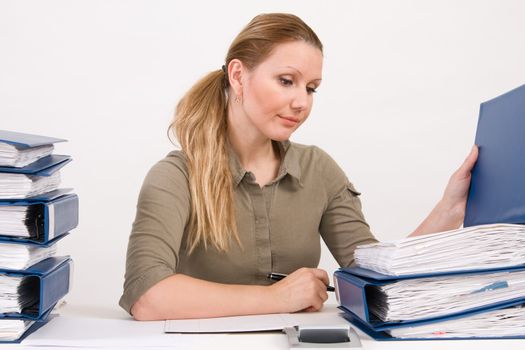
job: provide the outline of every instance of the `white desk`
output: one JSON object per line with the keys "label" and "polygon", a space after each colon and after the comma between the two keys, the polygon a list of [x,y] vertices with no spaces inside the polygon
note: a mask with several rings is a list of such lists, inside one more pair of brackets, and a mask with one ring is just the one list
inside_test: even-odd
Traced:
{"label": "white desk", "polygon": [[[80,348],[101,349],[239,349],[257,350],[262,349],[288,349],[287,342],[285,335],[279,332],[236,334],[167,334],[163,332],[164,322],[140,322],[132,320],[127,314],[116,306],[110,309],[104,309],[91,306],[83,306],[67,305],[59,309],[60,316],[50,322],[60,321],[54,324],[50,323],[28,337],[22,344],[16,345],[8,344],[0,345],[0,350],[7,349],[76,349]],[[525,340],[490,340],[426,341],[402,341],[376,342],[357,330],[361,338],[363,349],[423,349],[427,350],[440,349],[452,350],[456,349],[497,350],[525,349]],[[69,331],[60,336],[60,340],[67,343],[66,346],[56,346],[37,344],[29,345],[40,331],[39,337],[46,335],[46,342],[56,336],[60,325],[67,324]],[[336,316],[338,311],[334,305],[327,305],[322,312]]]}

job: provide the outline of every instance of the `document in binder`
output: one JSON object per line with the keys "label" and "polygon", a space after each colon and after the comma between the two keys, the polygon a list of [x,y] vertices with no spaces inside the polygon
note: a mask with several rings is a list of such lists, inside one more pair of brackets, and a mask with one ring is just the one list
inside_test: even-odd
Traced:
{"label": "document in binder", "polygon": [[18,318],[0,317],[0,343],[19,343],[26,338],[26,337],[42,327],[56,315],[51,315],[54,306],[36,320],[31,320],[22,318]]}
{"label": "document in binder", "polygon": [[391,329],[377,330],[351,313],[345,311],[341,316],[375,340],[382,341],[417,340],[461,340],[484,339],[521,339],[525,338],[523,330],[525,326],[525,308],[520,302],[516,304],[501,308],[496,307],[487,309],[481,309],[471,313],[452,316],[437,322],[424,322],[414,325],[403,326]]}
{"label": "document in binder", "polygon": [[479,148],[479,156],[476,164],[472,172],[471,185],[467,203],[464,226],[469,226],[492,223],[508,223],[525,224],[525,188],[523,181],[525,174],[525,84],[500,96],[481,104],[480,109],[475,142]]}
{"label": "document in binder", "polygon": [[44,260],[36,264],[25,270],[0,270],[0,292],[5,296],[0,301],[0,318],[36,320],[40,318],[58,302],[61,298],[67,294],[70,289],[73,261],[67,256],[61,257],[52,257]]}
{"label": "document in binder", "polygon": [[447,231],[405,238],[392,242],[380,242],[358,246],[354,253],[355,262],[357,266],[391,276],[422,274],[435,274],[445,272],[461,271],[467,269],[472,271],[525,265],[525,225],[509,224],[491,224],[463,228]]}
{"label": "document in binder", "polygon": [[38,160],[51,154],[54,148],[53,144],[66,141],[67,140],[50,137],[38,135],[23,133],[4,130],[0,130],[0,167],[15,167],[17,168],[24,167]]}
{"label": "document in binder", "polygon": [[340,269],[334,275],[337,296],[346,319],[376,340],[427,339],[512,338],[524,338],[525,308],[520,307],[525,303],[525,266],[511,268],[472,272],[466,271],[449,273],[408,275],[409,276],[389,276],[365,269],[355,267]]}
{"label": "document in binder", "polygon": [[71,157],[66,155],[58,155],[52,154],[39,159],[32,163],[23,167],[18,167],[0,166],[0,173],[13,174],[21,174],[37,176],[50,176],[70,162],[72,161]]}
{"label": "document in binder", "polygon": [[0,270],[19,270],[26,269],[45,259],[46,259],[55,255],[57,251],[57,243],[68,234],[66,233],[47,243],[39,244],[32,242],[22,242],[10,240],[0,241]]}
{"label": "document in binder", "polygon": [[69,189],[60,189],[40,195],[40,196],[19,200],[0,200],[0,241],[5,240],[24,242],[33,242],[39,244],[45,244],[66,233],[73,229],[78,225],[79,217],[79,202],[77,194],[68,194]]}
{"label": "document in binder", "polygon": [[525,302],[525,266],[511,268],[493,269],[473,272],[467,270],[447,273],[406,275],[402,276],[390,276],[357,267],[343,268],[336,271],[334,277],[337,284],[337,294],[341,306],[377,330],[388,329],[400,326],[438,320],[471,312],[509,305],[518,302]]}
{"label": "document in binder", "polygon": [[4,167],[0,168],[0,199],[23,199],[41,195],[48,192],[56,190],[60,184],[61,179],[59,170],[71,160],[69,156],[50,155],[35,162],[23,168],[12,168]]}

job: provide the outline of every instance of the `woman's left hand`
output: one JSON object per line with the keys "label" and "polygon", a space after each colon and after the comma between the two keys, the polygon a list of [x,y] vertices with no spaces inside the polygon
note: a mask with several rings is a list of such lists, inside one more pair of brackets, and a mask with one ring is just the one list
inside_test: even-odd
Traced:
{"label": "woman's left hand", "polygon": [[463,222],[471,179],[471,172],[477,160],[478,154],[478,147],[474,145],[471,151],[463,163],[453,174],[450,178],[444,193],[442,200],[445,207],[449,209],[451,214],[455,214],[461,216],[459,225]]}
{"label": "woman's left hand", "polygon": [[453,174],[450,178],[442,198],[429,215],[410,236],[437,232],[455,229],[462,225],[464,219],[467,199],[470,186],[471,176],[471,172],[478,158],[478,148],[475,144],[471,151],[463,163]]}

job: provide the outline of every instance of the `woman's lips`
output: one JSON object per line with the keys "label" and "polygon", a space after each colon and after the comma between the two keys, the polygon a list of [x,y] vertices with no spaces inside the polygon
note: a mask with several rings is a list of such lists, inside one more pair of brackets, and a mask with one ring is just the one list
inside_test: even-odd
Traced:
{"label": "woman's lips", "polygon": [[295,117],[290,116],[286,116],[278,115],[278,116],[281,120],[286,126],[296,126],[300,121],[300,119]]}

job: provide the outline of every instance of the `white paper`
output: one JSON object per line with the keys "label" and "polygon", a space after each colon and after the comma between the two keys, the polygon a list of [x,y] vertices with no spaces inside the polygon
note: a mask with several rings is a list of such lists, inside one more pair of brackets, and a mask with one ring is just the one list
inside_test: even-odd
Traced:
{"label": "white paper", "polygon": [[22,244],[6,243],[0,242],[0,269],[5,269],[20,270],[25,269],[47,258],[55,255],[57,249],[55,244],[48,246],[39,246],[27,244]]}
{"label": "white paper", "polygon": [[407,274],[426,273],[506,267],[525,264],[525,225],[494,224],[475,226],[432,234],[406,238],[395,242],[388,243],[384,242],[360,246],[355,250],[355,259],[358,266],[385,274],[396,276]]}
{"label": "white paper", "polygon": [[46,193],[57,189],[60,183],[60,172],[58,171],[49,176],[35,176],[22,174],[6,173],[0,173],[0,199],[22,199]]}
{"label": "white paper", "polygon": [[394,337],[399,338],[438,338],[461,337],[491,337],[514,336],[525,336],[525,308],[521,307],[514,307],[497,310],[488,311],[467,317],[424,325],[413,327],[405,327],[392,330],[388,332]]}
{"label": "white paper", "polygon": [[28,165],[41,158],[51,154],[54,148],[54,145],[45,145],[34,147],[20,149],[10,144],[0,142],[0,166],[21,167]]}
{"label": "white paper", "polygon": [[[19,300],[19,289],[21,282],[22,284],[23,277],[17,276],[0,275],[0,314],[9,313],[21,313],[21,308]],[[0,322],[0,327],[4,327],[7,329],[11,329],[14,325],[18,325],[18,323],[12,322]]]}
{"label": "white paper", "polygon": [[28,237],[29,235],[28,229],[26,223],[28,208],[27,206],[12,206],[7,205],[3,206],[0,206],[0,233],[3,235],[13,236]]}
{"label": "white paper", "polygon": [[369,291],[376,290],[369,298],[369,304],[370,311],[383,321],[415,320],[425,318],[442,316],[513,299],[525,297],[525,271],[517,271],[515,272],[503,272],[473,275],[466,275],[442,277],[433,277],[403,280],[378,287],[370,287]]}
{"label": "white paper", "polygon": [[12,341],[16,340],[21,337],[26,330],[35,322],[31,321],[15,319],[2,319],[0,322],[0,341]]}
{"label": "white paper", "polygon": [[242,332],[276,330],[280,330],[288,326],[292,326],[287,321],[286,314],[272,314],[268,315],[262,315],[231,317],[226,317],[202,319],[176,320],[168,320],[165,324],[164,332],[183,333],[219,333]]}
{"label": "white paper", "polygon": [[131,320],[92,318],[61,316],[56,316],[43,326],[22,341],[22,345],[39,346],[60,346],[103,347],[109,348],[114,347],[134,347],[165,346],[174,346],[177,342],[176,336],[164,334],[163,329],[164,321],[147,322]]}
{"label": "white paper", "polygon": [[327,307],[327,309],[320,312],[272,314],[240,316],[182,320],[167,320],[163,331],[175,333],[231,333],[260,331],[281,330],[286,327],[310,325],[343,325],[348,323],[338,314],[333,307]]}

